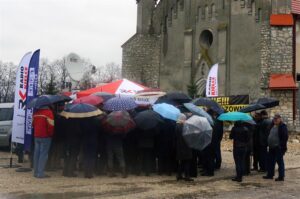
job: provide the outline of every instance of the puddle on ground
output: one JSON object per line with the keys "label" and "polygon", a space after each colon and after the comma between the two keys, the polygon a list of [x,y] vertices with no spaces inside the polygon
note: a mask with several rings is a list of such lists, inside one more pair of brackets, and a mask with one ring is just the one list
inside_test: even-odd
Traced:
{"label": "puddle on ground", "polygon": [[150,189],[151,188],[136,187],[135,188],[115,190],[112,190],[108,192],[93,193],[89,192],[74,192],[54,193],[34,193],[16,194],[18,193],[4,194],[0,195],[0,199],[67,199],[71,198],[74,199],[93,198],[112,197],[128,195],[140,193],[149,191]]}

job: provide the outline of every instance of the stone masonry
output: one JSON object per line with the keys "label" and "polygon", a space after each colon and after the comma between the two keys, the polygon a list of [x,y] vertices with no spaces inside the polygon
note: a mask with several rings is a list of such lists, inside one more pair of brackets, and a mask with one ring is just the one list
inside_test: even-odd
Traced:
{"label": "stone masonry", "polygon": [[298,108],[293,113],[294,105],[295,90],[269,90],[269,79],[271,74],[294,74],[294,55],[293,26],[270,26],[270,18],[271,14],[291,14],[291,0],[159,0],[138,0],[137,4],[138,12],[137,33],[122,46],[123,52],[122,72],[124,77],[151,87],[158,87],[166,91],[178,90],[186,92],[191,83],[197,86],[197,95],[204,96],[206,80],[210,68],[214,63],[219,63],[219,95],[249,95],[251,102],[255,102],[259,97],[272,97],[280,100],[280,106],[268,110],[272,116],[276,113],[280,113],[292,131],[300,131],[299,112]]}

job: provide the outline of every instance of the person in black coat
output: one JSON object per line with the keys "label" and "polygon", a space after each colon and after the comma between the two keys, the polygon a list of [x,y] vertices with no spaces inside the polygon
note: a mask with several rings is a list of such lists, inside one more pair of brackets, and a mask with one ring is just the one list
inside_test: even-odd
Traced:
{"label": "person in black coat", "polygon": [[262,119],[259,126],[259,137],[258,135],[259,143],[259,160],[260,172],[266,172],[267,168],[267,158],[268,150],[267,152],[268,144],[267,140],[268,138],[272,121],[269,118],[267,113],[264,109],[262,112],[261,110],[261,115]]}
{"label": "person in black coat", "polygon": [[84,174],[85,178],[92,178],[95,170],[96,161],[97,157],[98,139],[100,132],[100,118],[98,117],[93,117],[89,118],[85,118],[81,120],[81,126],[83,137],[82,150],[83,148],[83,166]]}
{"label": "person in black coat", "polygon": [[114,158],[118,161],[120,169],[121,169],[122,175],[123,178],[127,178],[127,174],[125,161],[124,154],[123,144],[124,136],[123,134],[118,134],[106,133],[106,137],[105,135],[106,141],[107,156],[108,172],[108,176],[110,177],[114,177],[116,176],[114,172]]}
{"label": "person in black coat", "polygon": [[283,123],[281,116],[277,113],[274,117],[270,133],[268,139],[269,152],[268,153],[268,161],[267,166],[268,164],[268,170],[267,175],[262,178],[269,179],[273,179],[273,177],[275,173],[275,165],[277,162],[278,166],[278,170],[279,174],[278,178],[275,179],[275,181],[284,181],[285,173],[284,155],[287,151],[288,131],[287,127],[285,123]]}
{"label": "person in black coat", "polygon": [[237,121],[231,131],[230,135],[230,139],[233,139],[233,154],[235,163],[236,171],[236,177],[232,179],[233,181],[242,182],[242,179],[245,168],[245,162],[248,144],[249,142],[249,129],[242,124],[244,123],[238,122]]}
{"label": "person in black coat", "polygon": [[256,123],[256,125],[254,125],[253,134],[253,170],[259,170],[259,138],[259,128],[261,121],[261,117],[260,113],[256,112],[254,116],[254,120]]}
{"label": "person in black coat", "polygon": [[218,170],[219,169],[221,168],[222,159],[221,150],[221,142],[223,138],[223,132],[224,134],[223,127],[223,121],[218,120],[217,118],[219,115],[214,111],[210,109],[208,112],[210,114],[214,121],[214,125],[212,126],[213,130],[212,135],[212,139],[211,143],[214,153],[213,161],[214,163],[214,168]]}
{"label": "person in black coat", "polygon": [[64,130],[63,140],[64,144],[64,163],[63,176],[68,177],[74,177],[78,176],[75,173],[77,162],[78,156],[80,151],[82,138],[82,133],[80,123],[80,119],[73,118],[67,119],[64,118],[62,122],[61,120]]}
{"label": "person in black coat", "polygon": [[161,129],[160,133],[156,136],[156,145],[158,161],[158,172],[160,175],[164,174],[171,175],[172,173],[175,169],[176,162],[174,154],[174,144],[173,144],[175,133],[176,122],[168,119],[164,119],[164,123],[161,125]]}
{"label": "person in black coat", "polygon": [[154,139],[159,133],[159,127],[156,127],[156,128],[145,130],[138,129],[137,140],[138,161],[138,168],[137,172],[138,176],[141,172],[144,172],[146,176],[149,176],[151,172],[155,170],[155,166],[156,162],[155,163],[154,148]]}
{"label": "person in black coat", "polygon": [[[175,139],[176,159],[178,164],[177,169],[177,174],[176,179],[179,180],[192,181],[194,180],[190,178],[190,169],[191,163],[193,156],[192,150],[186,143],[183,136],[183,128],[186,117],[184,114],[181,114],[177,122],[176,126],[175,135]],[[184,178],[183,175],[182,175],[184,172]]]}

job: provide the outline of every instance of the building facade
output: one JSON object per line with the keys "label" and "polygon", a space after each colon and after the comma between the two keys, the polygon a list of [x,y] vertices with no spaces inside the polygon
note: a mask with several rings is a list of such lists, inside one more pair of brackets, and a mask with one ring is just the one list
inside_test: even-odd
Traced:
{"label": "building facade", "polygon": [[219,95],[223,96],[248,94],[252,102],[261,96],[274,97],[280,100],[280,106],[269,110],[273,115],[276,111],[281,113],[291,129],[296,130],[299,126],[299,120],[297,80],[297,73],[300,73],[300,65],[297,58],[297,34],[300,38],[299,30],[300,24],[297,20],[297,15],[292,12],[292,2],[297,0],[162,0],[158,1],[150,0],[137,0],[137,7],[138,18],[136,34],[123,44],[123,54],[122,69],[123,77],[139,82],[152,87],[158,87],[167,91],[175,90],[188,91],[188,87],[194,86],[198,96],[204,96],[205,92],[206,79],[211,66],[219,62]]}

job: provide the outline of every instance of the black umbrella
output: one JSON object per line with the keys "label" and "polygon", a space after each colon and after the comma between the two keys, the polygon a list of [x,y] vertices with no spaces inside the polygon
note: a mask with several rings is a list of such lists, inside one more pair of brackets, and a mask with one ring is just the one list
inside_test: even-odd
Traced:
{"label": "black umbrella", "polygon": [[205,106],[211,109],[216,112],[216,113],[221,114],[225,112],[223,108],[216,102],[215,101],[208,98],[198,98],[194,100],[193,101],[192,103],[197,106]]}
{"label": "black umbrella", "polygon": [[261,104],[252,104],[250,105],[249,105],[239,110],[239,112],[248,113],[250,112],[259,110],[267,108],[263,105]]}
{"label": "black umbrella", "polygon": [[64,95],[42,95],[30,101],[27,107],[28,108],[40,108],[44,106],[48,106],[53,104],[63,102],[67,102],[73,100],[69,97]]}
{"label": "black umbrella", "polygon": [[165,95],[159,98],[155,103],[156,104],[165,103],[170,104],[176,106],[184,103],[188,103],[192,100],[189,96],[182,92],[176,91],[172,92],[169,92]]}
{"label": "black umbrella", "polygon": [[164,122],[160,115],[154,111],[150,110],[146,110],[146,111],[141,112],[137,114],[134,118],[135,124],[136,122],[137,127],[143,130],[148,130],[152,129],[156,127],[162,123]]}
{"label": "black umbrella", "polygon": [[279,100],[272,98],[259,98],[256,103],[256,104],[260,104],[266,107],[266,108],[270,108],[274,107],[279,106]]}

